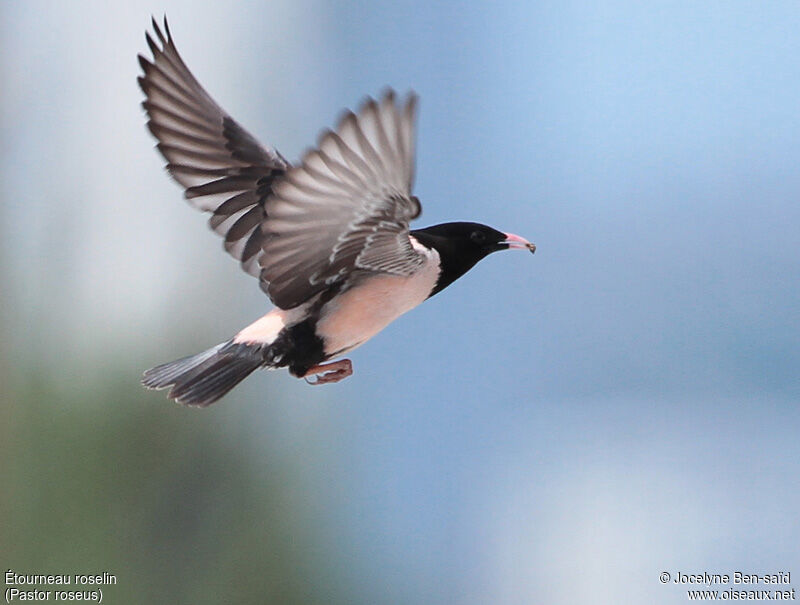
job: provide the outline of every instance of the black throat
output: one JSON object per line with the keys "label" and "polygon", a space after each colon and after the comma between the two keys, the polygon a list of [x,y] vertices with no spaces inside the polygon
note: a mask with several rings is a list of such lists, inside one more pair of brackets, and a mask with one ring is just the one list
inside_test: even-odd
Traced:
{"label": "black throat", "polygon": [[467,272],[479,261],[490,252],[463,245],[460,241],[444,235],[430,232],[431,228],[413,230],[409,233],[422,244],[437,251],[440,258],[441,270],[436,285],[430,294],[429,298],[441,291]]}

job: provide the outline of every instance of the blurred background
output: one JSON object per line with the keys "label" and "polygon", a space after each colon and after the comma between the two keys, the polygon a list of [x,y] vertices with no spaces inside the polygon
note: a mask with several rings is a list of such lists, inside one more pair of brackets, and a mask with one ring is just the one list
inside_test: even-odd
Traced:
{"label": "blurred background", "polygon": [[[796,2],[527,2],[475,3],[317,1],[186,2],[2,2],[0,128],[0,567],[20,573],[114,573],[119,580],[103,597],[108,603],[678,603],[687,600],[683,587],[659,584],[659,573],[800,573],[800,118],[800,10]],[[416,191],[425,206],[419,226],[460,219],[484,222],[536,241],[538,253],[492,255],[451,288],[400,320],[353,355],[355,377],[335,386],[313,389],[283,373],[259,373],[206,411],[182,408],[137,384],[143,369],[220,343],[269,308],[255,280],[241,272],[163,170],[139,105],[137,53],[145,52],[144,30],[165,12],[184,60],[217,101],[257,137],[295,159],[340,112],[387,85],[421,94]]]}

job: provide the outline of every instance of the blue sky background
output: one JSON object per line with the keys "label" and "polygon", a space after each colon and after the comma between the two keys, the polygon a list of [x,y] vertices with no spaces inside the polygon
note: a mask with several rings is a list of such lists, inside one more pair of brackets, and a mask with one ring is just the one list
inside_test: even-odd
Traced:
{"label": "blue sky background", "polygon": [[[2,192],[3,360],[9,377],[28,367],[44,368],[67,394],[114,367],[135,383],[142,368],[220,343],[269,308],[255,281],[240,272],[164,172],[145,127],[135,80],[150,14],[167,13],[181,55],[214,98],[257,137],[295,159],[338,114],[388,85],[420,94],[416,193],[424,203],[420,226],[450,220],[478,220],[537,242],[537,254],[495,254],[446,291],[400,320],[352,355],[356,375],[337,386],[315,390],[283,373],[258,374],[211,410],[189,412],[234,436],[254,467],[279,459],[293,469],[286,487],[329,545],[317,552],[370,603],[674,603],[686,599],[680,587],[659,584],[658,573],[800,572],[800,203],[800,35],[800,9],[795,2],[606,2],[394,3],[305,1],[258,3],[4,3],[2,7]],[[155,424],[169,403],[159,394],[141,392]],[[115,414],[113,402],[95,414]]]}

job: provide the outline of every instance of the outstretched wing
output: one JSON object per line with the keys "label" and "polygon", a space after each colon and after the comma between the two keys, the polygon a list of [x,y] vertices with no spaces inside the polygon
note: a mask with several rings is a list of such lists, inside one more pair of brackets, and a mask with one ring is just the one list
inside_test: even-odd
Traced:
{"label": "outstretched wing", "polygon": [[417,96],[410,94],[404,104],[397,104],[393,91],[387,91],[379,102],[368,98],[357,115],[347,111],[335,131],[322,132],[316,149],[307,152],[300,165],[289,169],[284,178],[275,184],[271,198],[267,201],[267,215],[263,227],[264,235],[261,278],[262,287],[280,308],[292,308],[355,271],[370,271],[409,276],[424,263],[424,257],[414,249],[409,238],[409,221],[421,214],[420,202],[411,194],[414,170],[414,128]]}
{"label": "outstretched wing", "polygon": [[146,97],[143,106],[148,116],[148,128],[158,140],[157,147],[167,161],[167,168],[174,179],[185,188],[185,197],[196,208],[212,213],[208,223],[213,230],[224,237],[224,248],[242,264],[244,271],[256,276],[260,274],[259,259],[262,255],[263,237],[261,227],[265,215],[264,204],[271,193],[275,180],[285,173],[290,164],[273,148],[264,147],[221,108],[201,86],[186,66],[176,49],[165,17],[164,26],[165,36],[154,19],[152,25],[158,44],[147,32],[146,39],[153,56],[151,61],[140,55],[139,62],[145,74],[137,80]]}

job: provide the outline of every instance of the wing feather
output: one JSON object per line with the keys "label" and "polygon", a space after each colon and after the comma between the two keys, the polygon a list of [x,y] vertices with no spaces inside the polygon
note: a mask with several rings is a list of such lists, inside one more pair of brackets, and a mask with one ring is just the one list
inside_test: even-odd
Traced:
{"label": "wing feather", "polygon": [[372,271],[409,276],[424,260],[411,246],[407,224],[421,212],[419,201],[411,194],[414,166],[414,132],[417,98],[412,93],[401,103],[390,89],[377,101],[368,98],[357,113],[345,112],[335,130],[323,132],[315,149],[306,153],[301,165],[293,168],[275,149],[263,146],[218,105],[193,76],[176,49],[165,18],[163,29],[153,20],[151,33],[145,35],[153,59],[138,56],[143,75],[138,80],[146,98],[142,104],[148,116],[148,126],[173,178],[185,188],[185,197],[192,206],[210,213],[209,227],[223,237],[224,247],[251,274],[260,275],[262,287],[279,307],[292,308],[352,273]]}
{"label": "wing feather", "polygon": [[263,146],[220,107],[199,83],[182,60],[175,46],[165,17],[163,31],[153,18],[152,25],[154,35],[146,33],[146,42],[153,56],[152,60],[140,55],[138,59],[144,75],[137,80],[146,96],[143,106],[148,116],[148,129],[158,141],[157,147],[167,162],[167,168],[173,178],[185,188],[185,197],[195,208],[212,213],[209,226],[223,237],[225,250],[239,261],[246,273],[260,275],[259,259],[263,254],[263,234],[261,228],[265,215],[265,204],[271,193],[274,182],[284,174],[289,165],[275,149]]}
{"label": "wing feather", "polygon": [[264,255],[260,258],[262,286],[276,304],[283,308],[290,308],[306,301],[322,290],[353,273],[370,271],[410,276],[425,260],[412,246],[409,237],[409,221],[420,214],[420,203],[411,193],[413,182],[413,142],[416,96],[411,93],[404,104],[398,104],[393,91],[388,91],[378,102],[368,98],[358,113],[346,112],[340,120],[336,130],[323,132],[316,148],[306,153],[301,164],[290,169],[283,180],[275,184],[264,224]]}

